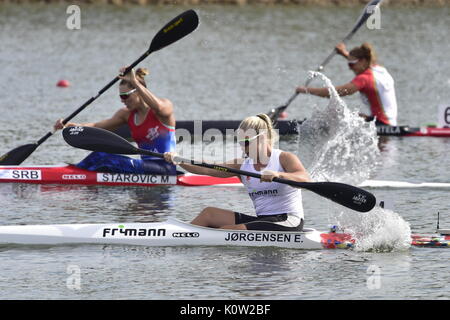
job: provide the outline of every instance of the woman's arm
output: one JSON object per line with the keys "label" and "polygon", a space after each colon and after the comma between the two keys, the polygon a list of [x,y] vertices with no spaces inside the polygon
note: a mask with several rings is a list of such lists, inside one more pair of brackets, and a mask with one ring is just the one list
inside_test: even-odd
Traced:
{"label": "woman's arm", "polygon": [[[296,88],[296,92],[299,93],[316,95],[317,96],[330,98],[329,92],[329,89],[325,87],[323,88],[310,88],[301,86]],[[358,91],[358,89],[354,83],[350,82],[344,85],[338,86],[337,85],[336,89],[339,95],[342,96],[350,95]]]}
{"label": "woman's arm", "polygon": [[[172,102],[168,99],[164,98],[160,98],[155,95],[138,80],[135,72],[133,68],[127,75],[123,76],[119,76],[120,79],[124,79],[130,82],[137,91],[139,95],[146,104],[154,111],[156,116],[165,124],[171,126],[175,126],[175,120]],[[119,72],[124,72],[126,68],[121,68]]]}
{"label": "woman's arm", "polygon": [[347,51],[345,43],[342,42],[337,45],[336,45],[335,49],[338,54],[343,56],[344,58],[348,59],[349,57],[349,52]]}
{"label": "woman's arm", "polygon": [[161,118],[170,118],[173,114],[173,105],[171,101],[167,99],[163,98],[159,98],[156,96],[148,89],[144,86],[138,81],[133,83],[139,94],[144,101],[155,113],[155,114]]}
{"label": "woman's arm", "polygon": [[129,112],[126,108],[122,108],[115,113],[111,118],[103,120],[93,123],[79,123],[69,122],[63,125],[63,119],[58,119],[54,126],[54,131],[62,129],[65,127],[78,126],[82,126],[95,127],[104,129],[112,131],[118,128],[122,125],[127,123],[128,119]]}
{"label": "woman's arm", "polygon": [[280,163],[283,168],[285,172],[264,171],[261,180],[269,182],[273,180],[273,178],[280,178],[300,182],[311,182],[310,176],[297,156],[292,153],[288,152],[282,152],[280,155]]}

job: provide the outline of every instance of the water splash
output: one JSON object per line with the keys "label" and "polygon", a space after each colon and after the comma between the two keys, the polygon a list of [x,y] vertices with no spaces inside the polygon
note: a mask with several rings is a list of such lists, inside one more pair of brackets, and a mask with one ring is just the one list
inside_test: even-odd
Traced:
{"label": "water splash", "polygon": [[358,251],[384,252],[399,251],[403,251],[409,249],[411,245],[411,231],[409,223],[405,222],[402,217],[393,211],[377,207],[369,213],[345,212],[334,218],[338,221],[338,228],[351,235],[356,240],[354,249]]}
{"label": "water splash", "polygon": [[351,111],[340,97],[330,80],[320,72],[309,72],[310,76],[317,77],[323,81],[328,89],[330,94],[329,102],[326,108],[322,110],[316,108],[311,117],[299,126],[299,148],[301,148],[302,160],[307,168],[313,180],[320,181],[334,181],[352,184],[358,184],[368,179],[379,163],[380,153],[378,146],[378,138],[375,125],[364,121],[359,115],[357,111]]}
{"label": "water splash", "polygon": [[[321,73],[315,72],[310,72],[309,77],[318,77],[328,89],[330,96],[328,104],[325,109],[316,108],[311,117],[299,126],[299,144],[302,160],[314,181],[336,181],[356,185],[368,179],[380,163],[380,153],[376,128],[373,122],[369,123],[359,116],[358,111],[351,111],[338,94],[331,81]],[[376,207],[369,213],[362,213],[346,210],[330,210],[338,215],[329,217],[339,228],[350,234],[356,240],[354,249],[358,251],[373,251],[378,252],[406,250],[410,247],[411,237],[411,231],[408,223],[403,220],[401,216],[392,211]]]}

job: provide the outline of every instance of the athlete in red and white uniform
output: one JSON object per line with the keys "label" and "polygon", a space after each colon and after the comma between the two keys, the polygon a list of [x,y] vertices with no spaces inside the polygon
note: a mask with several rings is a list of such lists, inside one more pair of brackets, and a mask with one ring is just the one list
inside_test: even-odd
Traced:
{"label": "athlete in red and white uniform", "polygon": [[[397,125],[397,105],[394,81],[392,77],[384,67],[376,64],[376,57],[373,49],[371,45],[367,43],[353,49],[349,53],[346,49],[345,44],[341,43],[336,47],[336,51],[347,59],[349,68],[356,74],[355,78],[349,83],[335,87],[340,96],[350,95],[359,91],[363,101],[369,108],[369,113],[362,112],[359,114],[368,121],[376,120],[376,125]],[[295,92],[302,93],[307,93],[323,97],[329,97],[328,88],[315,88],[297,87]]]}
{"label": "athlete in red and white uniform", "polygon": [[[164,98],[158,98],[147,88],[144,77],[149,71],[139,68],[136,72],[132,69],[126,76],[120,76],[119,93],[121,100],[125,106],[117,111],[111,118],[93,123],[67,123],[66,126],[91,126],[111,130],[115,130],[124,124],[128,124],[133,138],[140,148],[159,153],[175,151],[176,142],[175,133],[175,119],[172,102]],[[175,165],[169,164],[163,159],[147,156],[143,156],[139,159],[100,152],[93,152],[80,162],[77,167],[93,171],[127,173],[173,175],[177,174]],[[55,130],[63,129],[62,118],[54,126]],[[122,68],[121,73],[126,69]]]}

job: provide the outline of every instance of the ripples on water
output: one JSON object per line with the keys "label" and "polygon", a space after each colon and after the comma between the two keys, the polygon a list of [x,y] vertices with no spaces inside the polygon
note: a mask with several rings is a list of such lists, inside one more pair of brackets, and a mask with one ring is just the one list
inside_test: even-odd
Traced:
{"label": "ripples on water", "polygon": [[[379,200],[393,200],[393,211],[376,210],[364,215],[349,211],[310,192],[303,192],[307,226],[323,229],[334,223],[358,235],[366,234],[359,250],[303,252],[268,248],[157,248],[110,246],[69,246],[45,248],[0,247],[0,298],[141,299],[254,299],[361,299],[448,298],[448,250],[404,248],[408,232],[430,232],[434,230],[437,211],[442,213],[441,226],[450,226],[448,190],[372,190]],[[157,93],[175,101],[177,119],[239,119],[268,110],[284,101],[348,30],[359,15],[360,8],[266,7],[197,6],[201,22],[199,29],[181,41],[152,55],[142,65],[151,69],[150,86]],[[28,5],[0,4],[0,38],[2,45],[0,56],[2,93],[0,97],[0,154],[21,144],[35,141],[47,132],[56,119],[68,115],[113,78],[120,67],[133,61],[146,50],[152,37],[161,26],[186,8],[177,6],[123,7],[82,5],[82,30],[70,31],[65,28],[66,5]],[[449,139],[397,138],[377,139],[372,128],[355,116],[361,104],[357,96],[345,97],[346,108],[339,99],[326,100],[303,94],[288,109],[291,118],[308,118],[298,137],[283,138],[279,147],[299,155],[316,180],[332,180],[354,184],[367,178],[407,181],[449,182],[450,163],[448,159]],[[171,216],[188,221],[205,206],[218,205],[247,213],[253,212],[250,201],[240,188],[190,188],[168,187],[146,188],[2,185],[0,189],[1,224],[96,223],[106,222],[159,221]],[[361,29],[349,46],[369,40],[374,43],[381,61],[396,78],[400,123],[414,125],[434,121],[436,105],[450,101],[448,43],[449,8],[391,8],[383,10],[382,30],[372,31]],[[37,150],[24,164],[54,164],[80,161],[88,152],[69,148],[57,133]],[[82,122],[106,118],[121,106],[113,87],[74,120]],[[351,80],[352,74],[337,56],[326,68],[326,76],[338,85]],[[67,288],[67,267],[77,265],[81,272],[81,291]],[[367,281],[375,265],[381,272],[381,288],[368,288]],[[69,89],[59,89],[54,86],[61,77],[73,83]]]}

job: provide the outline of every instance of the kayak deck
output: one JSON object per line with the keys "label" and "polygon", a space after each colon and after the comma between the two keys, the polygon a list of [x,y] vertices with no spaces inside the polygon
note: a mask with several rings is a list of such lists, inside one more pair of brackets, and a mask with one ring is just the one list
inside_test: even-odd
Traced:
{"label": "kayak deck", "polygon": [[[238,177],[220,178],[209,176],[189,174],[183,174],[176,176],[164,176],[140,174],[103,173],[84,170],[72,165],[53,165],[45,166],[0,166],[0,183],[52,184],[63,185],[95,185],[118,186],[136,186],[151,187],[161,185],[174,185],[191,187],[200,186],[242,186],[240,179]],[[398,181],[372,180],[367,180],[357,186],[367,188],[450,188],[450,183],[414,183]]]}
{"label": "kayak deck", "polygon": [[328,248],[350,248],[353,244],[352,240],[346,236],[330,233],[323,233],[314,229],[306,229],[302,232],[260,231],[225,230],[195,226],[169,217],[165,222],[145,223],[101,224],[38,225],[20,226],[6,226],[0,227],[0,244],[39,245],[90,244],[110,244],[156,246],[239,246],[262,247],[275,247],[310,250]]}
{"label": "kayak deck", "polygon": [[[243,230],[227,230],[202,227],[183,222],[173,218],[161,222],[148,223],[94,224],[39,225],[0,226],[0,245],[56,245],[79,244],[105,244],[156,246],[238,246],[261,247],[274,247],[309,250],[324,249],[348,249],[355,246],[355,241],[350,234],[338,232],[323,232],[312,229],[305,229],[301,232],[263,231]],[[417,247],[426,247],[445,248],[450,247],[450,234],[436,234],[434,235],[412,235],[411,245]]]}
{"label": "kayak deck", "polygon": [[194,186],[233,185],[239,184],[240,180],[236,177],[226,178],[218,178],[209,176],[195,175],[180,175],[176,176],[162,175],[136,174],[95,172],[82,169],[72,165],[66,165],[60,166],[57,165],[53,166],[29,166],[25,167],[17,166],[0,166],[0,182],[7,183],[55,184],[99,185],[120,186],[146,186],[169,185]]}
{"label": "kayak deck", "polygon": [[450,248],[450,235],[442,234],[436,233],[438,234],[430,235],[412,235],[412,241],[411,246],[423,247]]}

